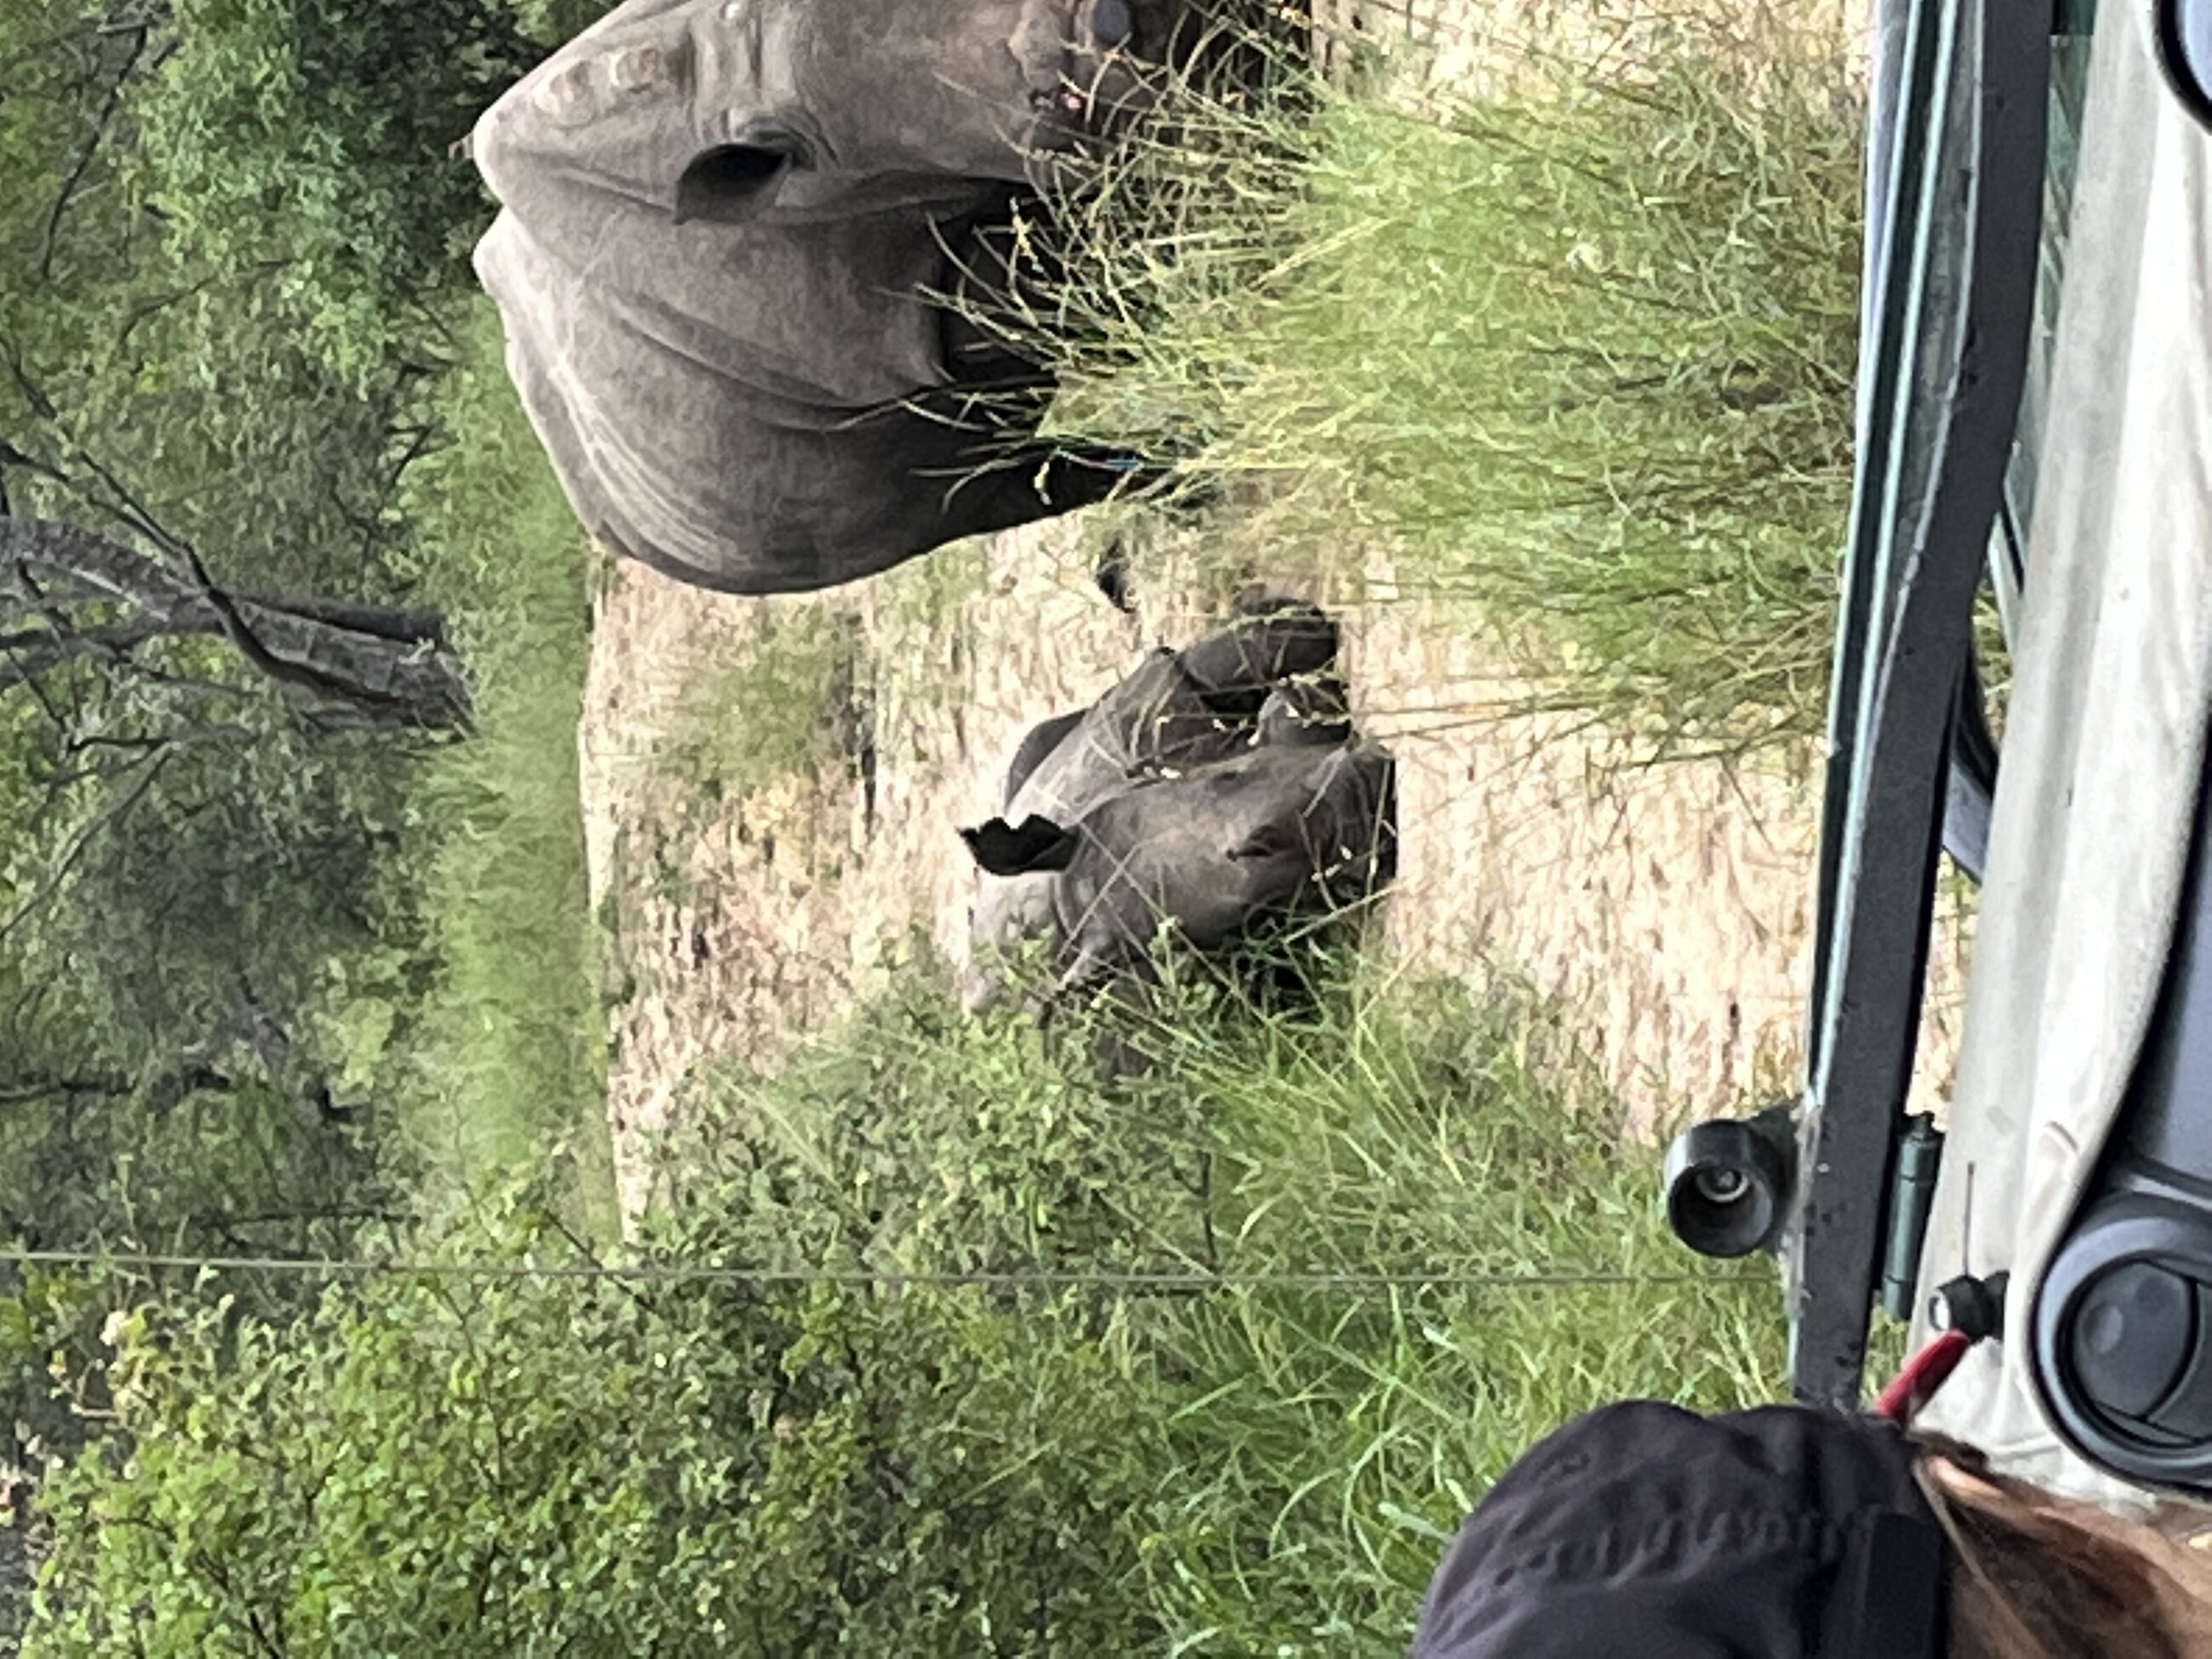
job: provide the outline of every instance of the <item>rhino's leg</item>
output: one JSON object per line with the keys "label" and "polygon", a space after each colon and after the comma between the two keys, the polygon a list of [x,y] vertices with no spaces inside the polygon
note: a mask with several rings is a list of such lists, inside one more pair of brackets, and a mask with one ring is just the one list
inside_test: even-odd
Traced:
{"label": "rhino's leg", "polygon": [[1077,448],[1040,441],[969,456],[969,464],[947,477],[940,542],[1008,530],[1102,502],[1128,481],[1133,488],[1142,488],[1161,471],[1136,455],[1093,446]]}
{"label": "rhino's leg", "polygon": [[1177,658],[1182,670],[1218,714],[1245,723],[1255,720],[1271,690],[1285,678],[1317,674],[1334,663],[1340,641],[1337,623],[1317,606],[1301,601],[1277,599],[1185,648]]}
{"label": "rhino's leg", "polygon": [[1333,672],[1322,672],[1308,678],[1286,681],[1270,691],[1257,716],[1257,742],[1298,746],[1323,746],[1349,743],[1353,734],[1346,690],[1341,678]]}
{"label": "rhino's leg", "polygon": [[1052,717],[1035,726],[1024,738],[1009,765],[1001,805],[1010,808],[1025,781],[1082,720],[1088,710],[1080,708]]}
{"label": "rhino's leg", "polygon": [[1128,586],[1129,570],[1127,554],[1122,538],[1117,535],[1111,539],[1094,561],[1092,574],[1094,584],[1114,607],[1125,615],[1133,615],[1135,607]]}

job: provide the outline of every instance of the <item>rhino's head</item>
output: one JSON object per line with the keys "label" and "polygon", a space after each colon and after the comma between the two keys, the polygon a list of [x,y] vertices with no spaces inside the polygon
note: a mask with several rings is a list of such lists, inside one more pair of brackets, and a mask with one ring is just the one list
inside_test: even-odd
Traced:
{"label": "rhino's head", "polygon": [[1184,0],[630,0],[555,53],[485,113],[469,145],[493,192],[550,246],[589,245],[594,204],[638,204],[682,219],[724,222],[802,219],[912,197],[921,180],[1035,180],[1038,158],[1111,131],[1140,104],[1184,17]]}
{"label": "rhino's head", "polygon": [[[1047,961],[1059,955],[1063,941],[1054,902],[1054,877],[1051,872],[1035,872],[984,880],[970,908],[968,955],[961,968],[958,989],[963,1009],[975,1015],[1000,1005],[1020,982],[1019,966],[1024,951],[1038,951]],[[1040,1012],[1046,998],[1042,994],[1031,999],[1030,1013]]]}
{"label": "rhino's head", "polygon": [[1141,963],[1164,926],[1201,954],[1231,949],[1253,926],[1288,915],[1323,918],[1359,906],[1395,878],[1395,768],[1386,749],[1357,741],[1347,744],[1273,744],[1108,798],[1073,824],[1032,814],[1014,823],[1003,816],[961,833],[986,879],[971,921],[974,954],[963,997],[971,1010],[991,1005],[1004,990],[994,969],[1020,941],[1042,945],[1059,975],[1041,1001]]}
{"label": "rhino's head", "polygon": [[[510,374],[579,519],[601,544],[697,585],[745,592],[818,588],[868,574],[949,540],[1061,511],[1108,474],[1055,470],[1049,487],[1022,467],[978,465],[1001,440],[1026,438],[1040,412],[1028,366],[959,313],[991,306],[1005,285],[1014,200],[1067,155],[1109,137],[1182,19],[1184,0],[629,0],[520,82],[479,120],[467,147],[502,210],[476,251],[475,270],[502,313]],[[908,403],[973,380],[997,388],[987,408],[952,394],[918,412]]]}

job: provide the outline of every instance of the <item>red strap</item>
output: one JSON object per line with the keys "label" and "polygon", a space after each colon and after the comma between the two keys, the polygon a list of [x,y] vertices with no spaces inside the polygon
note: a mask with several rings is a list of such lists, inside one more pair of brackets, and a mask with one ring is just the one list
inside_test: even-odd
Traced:
{"label": "red strap", "polygon": [[1896,1376],[1880,1395],[1874,1407],[1875,1413],[1905,1425],[1951,1374],[1972,1343],[1963,1333],[1954,1330],[1940,1333],[1913,1354]]}

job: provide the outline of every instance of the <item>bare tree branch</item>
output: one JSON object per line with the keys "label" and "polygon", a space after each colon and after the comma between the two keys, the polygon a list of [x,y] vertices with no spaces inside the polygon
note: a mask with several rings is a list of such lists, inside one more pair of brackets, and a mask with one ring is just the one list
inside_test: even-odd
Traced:
{"label": "bare tree branch", "polygon": [[422,720],[422,711],[405,699],[357,679],[341,678],[309,664],[276,655],[246,622],[235,601],[213,581],[198,550],[186,543],[178,546],[205,599],[213,606],[227,638],[246,659],[272,680],[327,697],[356,703],[392,717],[394,724],[425,723],[434,725],[458,723],[461,714],[456,706],[448,720]]}
{"label": "bare tree branch", "polygon": [[[82,184],[120,106],[123,93],[137,70],[151,36],[143,23],[131,31],[132,42],[122,66],[115,75],[88,131],[79,142],[70,168],[49,210],[44,228],[38,276],[42,283],[51,280],[61,225],[72,199]],[[174,50],[173,44],[156,57],[155,67]]]}
{"label": "bare tree branch", "polygon": [[55,520],[17,517],[0,522],[0,565],[59,582],[77,596],[116,601],[167,616],[194,597],[190,586],[156,561],[100,532]]}
{"label": "bare tree branch", "polygon": [[173,536],[167,542],[191,574],[190,586],[157,562],[100,533],[50,520],[0,519],[0,571],[11,568],[33,589],[42,577],[66,586],[82,601],[125,605],[127,615],[70,613],[54,606],[45,611],[46,625],[0,635],[0,691],[37,679],[73,660],[94,656],[115,663],[155,640],[222,635],[250,665],[276,684],[307,691],[319,702],[353,705],[384,728],[466,729],[466,692],[438,613],[313,599],[234,596],[214,581],[196,549]]}
{"label": "bare tree branch", "polygon": [[[27,590],[39,596],[38,572],[83,600],[95,597],[130,606],[141,614],[129,617],[70,616],[50,603],[43,608],[47,627],[0,638],[0,691],[37,680],[71,660],[95,655],[116,664],[155,639],[221,633],[251,667],[275,684],[306,692],[321,702],[353,705],[385,728],[454,732],[468,729],[466,689],[435,612],[236,595],[216,581],[201,552],[186,538],[173,533],[114,471],[74,440],[12,341],[0,340],[10,376],[35,415],[55,428],[67,448],[67,462],[98,483],[94,489],[62,467],[44,468],[79,498],[158,550],[177,569],[100,532],[48,520],[0,515],[0,570],[13,566]],[[428,436],[419,433],[409,454],[419,453]]]}
{"label": "bare tree branch", "polygon": [[234,597],[242,608],[279,613],[350,633],[399,644],[445,647],[447,639],[443,616],[436,611],[386,606],[309,597],[299,599],[240,592]]}
{"label": "bare tree branch", "polygon": [[92,655],[112,661],[154,639],[215,632],[213,625],[199,629],[179,626],[171,617],[149,613],[129,622],[100,628],[73,629],[64,633],[42,628],[0,636],[0,692],[37,682],[70,661]]}

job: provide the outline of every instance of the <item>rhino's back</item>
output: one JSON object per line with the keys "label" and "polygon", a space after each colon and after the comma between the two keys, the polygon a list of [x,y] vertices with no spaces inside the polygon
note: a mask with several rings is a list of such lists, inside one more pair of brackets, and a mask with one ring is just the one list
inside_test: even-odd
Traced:
{"label": "rhino's back", "polygon": [[1250,744],[1250,725],[1222,719],[1182,670],[1176,653],[1163,647],[1099,699],[1034,768],[1008,805],[1006,817],[1016,823],[1032,814],[1073,825],[1115,795],[1142,788],[1237,754]]}

